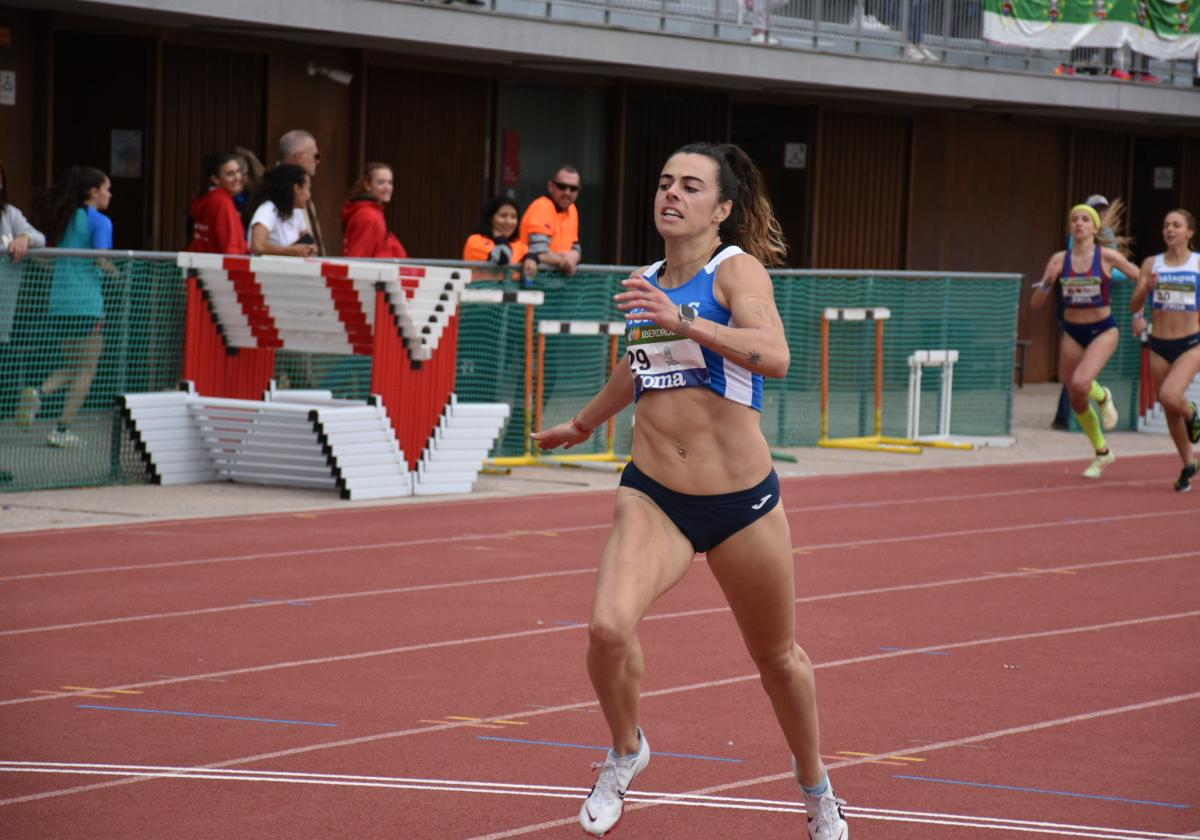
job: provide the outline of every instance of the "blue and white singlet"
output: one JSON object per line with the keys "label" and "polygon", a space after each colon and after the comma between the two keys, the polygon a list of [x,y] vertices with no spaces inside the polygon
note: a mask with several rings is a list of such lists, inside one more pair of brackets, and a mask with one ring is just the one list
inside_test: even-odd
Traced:
{"label": "blue and white singlet", "polygon": [[1197,312],[1197,285],[1200,280],[1200,253],[1192,252],[1186,262],[1180,266],[1168,266],[1165,262],[1165,253],[1156,255],[1153,268],[1159,279],[1153,294],[1153,310],[1161,311]]}
{"label": "blue and white singlet", "polygon": [[[752,372],[688,338],[680,336],[647,320],[630,320],[626,332],[627,359],[634,375],[636,400],[648,391],[703,386],[732,401],[762,412],[763,376]],[[714,290],[717,269],[723,260],[744,253],[738,246],[725,246],[692,278],[676,288],[662,289],[657,279],[665,261],[660,261],[650,266],[642,275],[653,285],[661,289],[677,305],[692,305],[700,316],[725,326],[734,326],[731,312],[716,301]]]}

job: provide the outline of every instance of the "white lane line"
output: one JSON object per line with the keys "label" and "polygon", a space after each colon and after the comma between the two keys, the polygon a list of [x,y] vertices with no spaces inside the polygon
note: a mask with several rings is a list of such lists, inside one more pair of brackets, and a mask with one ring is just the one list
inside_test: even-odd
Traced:
{"label": "white lane line", "polygon": [[490,578],[485,578],[354,592],[306,596],[268,601],[246,602],[237,604],[162,613],[138,615],[35,627],[13,629],[0,631],[0,637],[52,631],[68,630],[143,621],[217,614],[235,611],[286,606],[291,602],[301,601],[308,603],[454,589],[467,587],[517,583],[559,577],[595,573],[595,566],[581,568]]}
{"label": "white lane line", "polygon": [[907,542],[1004,533],[1062,527],[1070,527],[1159,518],[1166,516],[1179,516],[1179,511],[1155,511],[1120,515],[1093,517],[1071,517],[1054,521],[982,528],[935,532],[823,544],[803,545],[798,547],[809,551],[880,545]]}
{"label": "white lane line", "polygon": [[[498,539],[509,539],[543,535],[547,532],[542,528],[480,534],[468,534],[400,541],[290,550],[161,562],[42,572],[0,576],[0,582],[129,571],[138,571],[185,566],[286,558],[300,556],[364,551]],[[1038,493],[1062,492],[1067,486],[1056,486],[958,496],[938,496],[864,502],[850,502],[831,505],[784,507],[789,514],[898,505],[919,505],[943,502],[981,499]],[[611,528],[611,521],[597,524],[554,528],[555,533],[566,534]],[[1087,521],[1062,521],[1022,527],[1053,527],[1059,525],[1085,524],[1108,520],[1097,519]],[[1101,485],[1097,483],[1081,487],[1070,486],[1071,493],[1099,489]],[[861,544],[848,542],[824,547],[836,547]],[[1128,486],[1141,485],[1149,482],[1123,482]],[[1166,512],[1145,515],[1166,516],[1172,514]],[[1104,483],[1102,487],[1111,488],[1115,483]]]}
{"label": "white lane line", "polygon": [[[308,745],[207,764],[208,768],[224,768],[299,755],[312,752],[375,743],[392,739],[463,727],[463,723],[446,723]],[[952,746],[966,746],[972,742],[1099,717],[1200,698],[1198,692],[1059,719],[946,742],[932,743],[884,754],[883,757],[925,753]],[[542,715],[598,707],[598,700],[590,700],[504,714],[483,718],[483,722],[504,719],[511,720],[538,717]],[[0,806],[21,801],[59,797],[133,783],[142,779],[124,779],[116,781],[85,785],[27,796],[16,800],[0,800]],[[754,674],[644,692],[643,697],[654,697],[706,689],[758,679],[758,675]],[[792,778],[791,774],[785,773],[690,792],[694,794],[713,793]],[[919,651],[906,651],[820,664],[816,668],[836,667],[872,659],[881,659],[915,654]],[[840,761],[829,765],[832,770],[877,760],[877,756]],[[946,647],[989,644],[989,639],[939,646],[942,650]],[[1090,632],[1100,626],[1072,628],[1062,632]],[[1138,624],[1159,619],[1152,618],[1132,621]],[[571,824],[570,820],[552,825]],[[1054,631],[1034,635],[1053,635]],[[1016,637],[1002,637],[1006,642]],[[1199,611],[1188,615],[1200,615]]]}
{"label": "white lane line", "polygon": [[[181,779],[284,783],[465,793],[575,799],[586,795],[588,788],[459,780],[329,774],[286,771],[240,770],[236,771],[189,767],[51,762],[0,761],[0,772],[81,775],[110,775],[143,779]],[[874,808],[848,805],[844,810],[851,819],[871,819],[923,824],[962,826],[1023,831],[1069,836],[1114,838],[1121,840],[1175,840],[1186,836],[1136,830],[981,816]],[[804,806],[794,801],[665,792],[630,791],[626,801],[668,805],[803,814]]]}
{"label": "white lane line", "polygon": [[[352,661],[370,658],[469,645],[571,631],[582,631],[584,625],[555,625],[533,629],[439,641],[375,650],[260,665],[199,674],[185,675],[137,683],[95,688],[100,692],[114,692],[280,670]],[[1080,627],[1042,631],[895,651],[888,651],[816,665],[815,668],[838,666],[973,646],[1117,628],[1200,616],[1200,610],[1121,620]],[[1,700],[0,706],[20,705],[78,696],[74,691]],[[643,621],[666,620],[697,615],[703,611],[691,610],[680,613],[648,615]],[[725,680],[736,682],[760,678],[757,673]],[[995,576],[986,576],[979,580],[993,581]],[[720,612],[726,608],[710,608]]]}
{"label": "white lane line", "polygon": [[[488,540],[506,540],[531,536],[545,536],[545,528],[436,537],[385,542],[296,549],[273,552],[264,552],[236,555],[220,555],[212,557],[175,561],[30,573],[0,577],[0,581],[11,581],[83,575],[127,571],[138,571],[188,566],[286,558],[315,555],[353,553],[367,551],[474,542]],[[562,534],[612,528],[610,523],[557,528],[555,532]]]}
{"label": "white lane line", "polygon": [[[1188,694],[1171,696],[1151,701],[1074,715],[936,743],[884,753],[880,757],[912,755],[949,748],[1081,722],[1103,717],[1145,710],[1181,702],[1200,700],[1200,691]],[[521,827],[471,838],[469,840],[499,840],[577,824],[577,818],[565,818]],[[794,781],[793,773],[781,773],[706,788],[690,792],[694,794],[707,794],[783,781]],[[836,762],[828,765],[830,770],[853,766],[876,760],[876,756]],[[633,804],[629,810],[658,806],[662,802]],[[1177,835],[1155,833],[1148,836],[1155,838],[1173,838]],[[1035,829],[1014,827],[1009,830],[1030,831]]]}
{"label": "white lane line", "polygon": [[[594,565],[582,568],[500,577],[417,585],[368,591],[307,596],[263,602],[243,603],[190,610],[148,614],[6,630],[0,631],[0,637],[77,629],[134,622],[217,614],[233,611],[286,606],[291,601],[317,602],[431,591],[485,585],[503,584],[550,578],[595,573]],[[797,603],[888,593],[1018,577],[1027,578],[1031,573],[1024,571],[1006,573],[992,572],[979,576],[923,583],[898,585],[873,589],[798,598]],[[1185,552],[1049,567],[1039,570],[1045,573],[1060,573],[1137,563],[1154,562],[1200,556],[1199,550]],[[872,544],[894,542],[894,537],[885,539],[806,547],[810,550],[821,548],[859,547]],[[729,611],[727,606],[673,614],[677,616],[692,615]]]}

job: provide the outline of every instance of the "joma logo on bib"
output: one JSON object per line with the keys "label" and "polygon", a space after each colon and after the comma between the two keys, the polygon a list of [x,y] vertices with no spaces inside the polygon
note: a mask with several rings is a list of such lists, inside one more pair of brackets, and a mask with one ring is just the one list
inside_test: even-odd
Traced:
{"label": "joma logo on bib", "polygon": [[676,372],[676,373],[652,375],[640,375],[640,381],[643,389],[664,389],[682,387],[687,384],[686,378],[683,373]]}

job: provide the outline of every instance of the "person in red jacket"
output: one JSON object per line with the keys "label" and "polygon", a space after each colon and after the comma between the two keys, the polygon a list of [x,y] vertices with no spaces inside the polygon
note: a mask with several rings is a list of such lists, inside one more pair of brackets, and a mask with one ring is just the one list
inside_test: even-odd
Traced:
{"label": "person in red jacket", "polygon": [[186,250],[194,252],[240,255],[248,253],[245,230],[235,199],[242,190],[243,173],[238,158],[230,154],[219,153],[206,156],[204,163],[206,189],[194,198],[191,204],[192,239]]}
{"label": "person in red jacket", "polygon": [[386,258],[407,258],[407,251],[395,235],[388,231],[383,207],[391,201],[394,188],[392,168],[382,163],[368,163],[365,174],[355,183],[349,199],[341,211],[344,228],[343,255],[349,257]]}

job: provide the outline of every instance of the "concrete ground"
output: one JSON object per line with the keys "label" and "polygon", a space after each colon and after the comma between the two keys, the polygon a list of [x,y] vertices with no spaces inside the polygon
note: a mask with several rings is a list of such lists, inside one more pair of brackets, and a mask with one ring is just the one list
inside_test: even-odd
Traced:
{"label": "concrete ground", "polygon": [[[329,491],[268,487],[244,484],[216,483],[166,487],[150,485],[98,487],[0,494],[0,533],[142,522],[166,519],[247,515],[349,507],[432,503],[453,499],[478,499],[616,488],[619,478],[617,472],[575,468],[531,467],[514,469],[509,475],[481,475],[472,494],[353,502],[341,500]],[[911,455],[805,447],[785,450],[798,459],[796,463],[780,461],[775,465],[781,478],[1077,459],[1081,472],[1090,459],[1090,450],[1082,434],[1052,430],[1049,424],[1055,413],[1059,391],[1059,384],[1028,385],[1015,391],[1012,447],[988,446],[970,451],[928,449],[919,455]],[[1119,457],[1173,453],[1172,443],[1166,435],[1131,432],[1109,433],[1110,446]]]}

